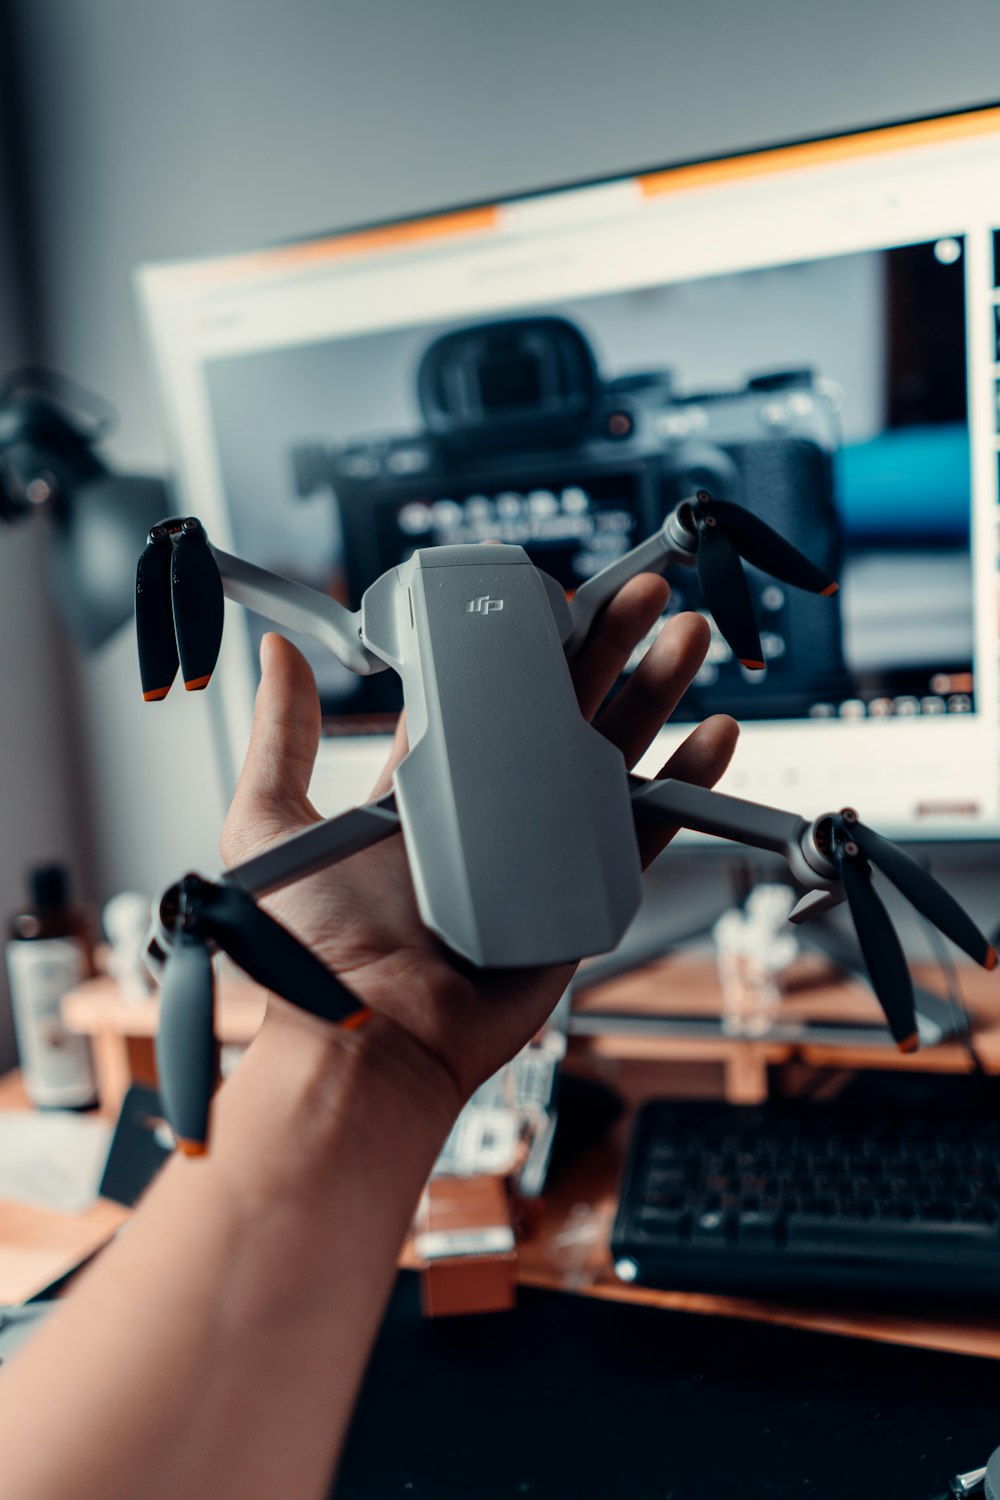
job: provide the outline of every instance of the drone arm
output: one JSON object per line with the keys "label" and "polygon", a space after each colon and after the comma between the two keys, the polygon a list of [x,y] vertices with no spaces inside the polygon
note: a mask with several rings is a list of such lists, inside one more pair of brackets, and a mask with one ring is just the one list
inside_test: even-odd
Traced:
{"label": "drone arm", "polygon": [[598,612],[632,578],[643,572],[661,573],[666,567],[674,563],[693,564],[697,545],[696,537],[681,523],[679,506],[671,513],[657,532],[581,585],[569,605],[574,625],[565,647],[568,656],[572,656],[580,649]]}
{"label": "drone arm", "polygon": [[325,594],[266,570],[211,546],[227,597],[259,613],[280,626],[312,636],[330,649],[345,666],[358,675],[365,676],[384,670],[387,665],[365,647],[360,638],[360,617]]}
{"label": "drone arm", "polygon": [[798,815],[733,797],[675,779],[647,781],[632,776],[632,808],[637,825],[654,821],[682,827],[777,853],[787,860],[795,877],[812,890],[828,891],[837,881],[837,871],[813,846],[809,837],[813,824]]}
{"label": "drone arm", "polygon": [[388,793],[376,802],[352,809],[338,817],[317,824],[278,843],[261,854],[229,869],[222,878],[224,884],[235,886],[256,899],[348,858],[399,831],[400,827],[393,794]]}

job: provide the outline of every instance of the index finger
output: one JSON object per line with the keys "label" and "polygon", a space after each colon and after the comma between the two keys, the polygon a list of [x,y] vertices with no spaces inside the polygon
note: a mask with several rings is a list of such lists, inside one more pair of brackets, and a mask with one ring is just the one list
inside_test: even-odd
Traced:
{"label": "index finger", "polygon": [[654,625],[666,606],[671,591],[664,577],[649,573],[638,575],[625,584],[597,616],[581,649],[571,664],[571,673],[584,718],[591,719],[623,670],[636,645]]}

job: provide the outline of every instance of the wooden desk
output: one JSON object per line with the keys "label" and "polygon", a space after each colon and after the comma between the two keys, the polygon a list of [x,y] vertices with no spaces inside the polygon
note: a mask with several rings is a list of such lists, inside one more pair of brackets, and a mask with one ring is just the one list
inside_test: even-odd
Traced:
{"label": "wooden desk", "polygon": [[[129,1210],[107,1200],[99,1199],[80,1214],[67,1214],[22,1204],[0,1201],[0,1303],[16,1303],[26,1300],[63,1275],[105,1243],[129,1217]],[[0,1110],[31,1108],[17,1072],[0,1077]]]}
{"label": "wooden desk", "polygon": [[[1000,1359],[1000,1317],[856,1313],[686,1292],[663,1292],[626,1285],[614,1277],[608,1247],[628,1129],[626,1120],[609,1143],[589,1153],[547,1195],[532,1237],[519,1243],[519,1281],[540,1288],[574,1290],[605,1299],[742,1318]],[[724,1038],[639,1038],[613,1029],[613,1024],[601,1036],[571,1038],[569,1055],[578,1067],[609,1082],[627,1097],[631,1112],[648,1098],[665,1096],[718,1097],[721,1092],[733,1102],[759,1102],[768,1096],[769,1069],[779,1069],[778,1081],[794,1094],[796,1082],[820,1069],[842,1075],[873,1068],[963,1074],[972,1072],[973,1063],[965,1047],[951,1042],[907,1056],[885,1046],[741,1041]],[[686,1014],[719,1014],[719,993],[713,970],[699,955],[681,954],[584,994],[578,1005],[582,1011],[656,1015],[674,1008]],[[783,1015],[867,1021],[879,1019],[876,1003],[866,987],[836,978],[822,961],[806,960]],[[1000,1073],[1000,985],[996,976],[964,963],[957,970],[961,995],[974,1023],[977,1052],[986,1071]],[[923,964],[914,968],[915,979],[927,990],[947,995],[939,967]]]}
{"label": "wooden desk", "polygon": [[[1000,1318],[856,1314],[692,1293],[665,1293],[624,1285],[613,1276],[608,1249],[627,1122],[610,1143],[586,1155],[544,1200],[537,1225],[518,1245],[518,1278],[524,1285],[573,1291],[605,1299],[744,1318],[1000,1359]],[[793,1093],[797,1081],[819,1069],[840,1074],[873,1068],[969,1073],[973,1063],[963,1046],[950,1043],[904,1057],[888,1046],[745,1041],[717,1036],[639,1038],[611,1026],[600,1036],[570,1038],[570,1064],[614,1084],[635,1107],[647,1098],[666,1095],[730,1098],[734,1102],[757,1102],[766,1096],[771,1069]],[[102,1086],[117,1106],[136,1058],[140,1059],[139,1080],[152,1080],[152,1044],[159,1011],[155,999],[138,1004],[120,999],[110,981],[98,979],[82,987],[63,1003],[68,1024],[99,1037],[98,1060],[105,1059]],[[719,994],[713,966],[700,954],[682,954],[584,994],[579,1010],[659,1015],[673,1008],[685,1014],[719,1014]],[[786,1014],[828,1019],[878,1020],[877,1004],[865,986],[843,982],[821,961],[804,960],[795,990],[786,1003]],[[965,964],[958,970],[963,998],[975,1022],[977,1050],[987,1071],[1000,1073],[1000,986],[997,977]],[[225,974],[219,989],[217,1032],[222,1043],[249,1043],[263,1018],[264,994],[255,986]],[[945,994],[938,967],[917,965],[914,975],[926,989]]]}
{"label": "wooden desk", "polygon": [[601,1299],[718,1316],[728,1316],[929,1349],[975,1355],[1000,1361],[1000,1316],[983,1317],[977,1314],[918,1315],[814,1308],[752,1299],[690,1292],[668,1292],[628,1285],[615,1278],[608,1248],[628,1127],[627,1120],[616,1132],[612,1141],[585,1153],[547,1194],[531,1235],[518,1241],[518,1280],[522,1285],[572,1292]]}

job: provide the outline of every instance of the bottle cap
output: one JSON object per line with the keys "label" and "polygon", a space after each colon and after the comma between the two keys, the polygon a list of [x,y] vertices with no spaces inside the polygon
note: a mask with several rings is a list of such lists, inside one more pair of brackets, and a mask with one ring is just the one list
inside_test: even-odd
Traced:
{"label": "bottle cap", "polygon": [[68,903],[70,887],[69,873],[64,865],[53,863],[35,867],[29,871],[29,887],[34,905],[38,908],[52,910],[64,908]]}

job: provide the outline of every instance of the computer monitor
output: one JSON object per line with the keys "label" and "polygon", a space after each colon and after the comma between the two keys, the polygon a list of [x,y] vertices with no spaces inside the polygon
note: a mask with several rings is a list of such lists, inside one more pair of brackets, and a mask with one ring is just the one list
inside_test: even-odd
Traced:
{"label": "computer monitor", "polygon": [[[841,580],[836,599],[808,597],[749,569],[767,666],[764,674],[744,670],[716,631],[705,667],[639,770],[654,771],[693,720],[722,709],[743,720],[742,742],[722,788],[809,814],[851,802],[889,834],[923,839],[994,836],[1000,831],[998,496],[1000,360],[1000,108],[985,109],[596,182],[241,254],[142,268],[138,281],[176,465],[179,508],[198,514],[219,545],[357,605],[364,587],[418,546],[493,538],[520,543],[569,590],[655,528],[676,501],[700,484],[757,512]],[[399,699],[393,673],[357,680],[312,642],[303,642],[318,680],[327,727],[313,791],[328,813],[355,802],[372,782]],[[237,610],[229,621],[216,690],[231,776],[248,738],[261,624]],[[674,569],[670,609],[704,608],[694,572]]]}

